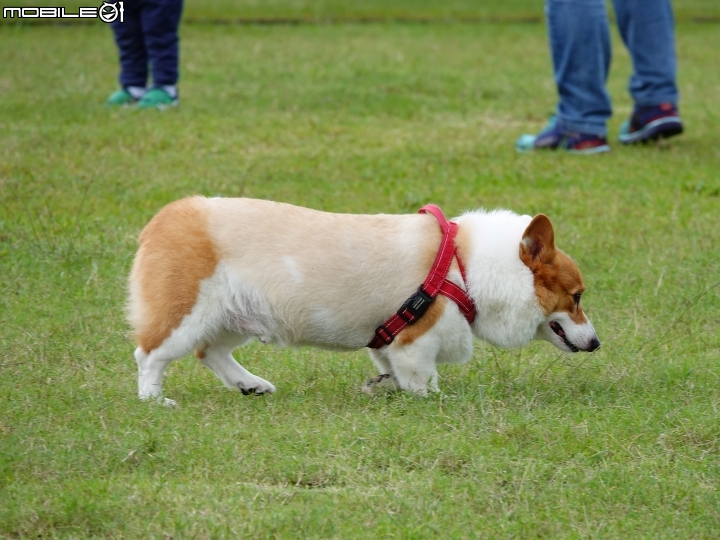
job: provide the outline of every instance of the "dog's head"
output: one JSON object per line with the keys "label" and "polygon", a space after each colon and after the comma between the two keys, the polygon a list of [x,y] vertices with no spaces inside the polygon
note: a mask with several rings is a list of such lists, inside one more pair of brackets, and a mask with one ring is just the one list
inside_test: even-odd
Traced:
{"label": "dog's head", "polygon": [[534,217],[524,232],[520,247],[520,258],[533,274],[536,296],[546,318],[538,327],[535,338],[547,340],[565,352],[594,351],[600,347],[600,342],[591,323],[583,311],[581,304],[581,296],[585,289],[581,273],[576,264],[565,254],[555,247],[553,226],[547,216],[540,214]]}

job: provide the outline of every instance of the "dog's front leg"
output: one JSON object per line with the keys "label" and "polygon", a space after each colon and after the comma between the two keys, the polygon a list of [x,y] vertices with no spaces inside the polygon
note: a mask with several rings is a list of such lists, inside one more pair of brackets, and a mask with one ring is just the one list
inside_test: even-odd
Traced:
{"label": "dog's front leg", "polygon": [[372,378],[366,382],[362,389],[365,393],[372,394],[378,389],[397,390],[398,386],[395,379],[390,361],[384,349],[368,349],[370,357],[377,368],[379,372],[378,376]]}
{"label": "dog's front leg", "polygon": [[394,343],[387,347],[385,353],[390,363],[395,382],[400,389],[412,391],[420,395],[427,395],[428,391],[438,392],[436,360],[438,344],[429,339],[419,339],[411,344],[405,345]]}

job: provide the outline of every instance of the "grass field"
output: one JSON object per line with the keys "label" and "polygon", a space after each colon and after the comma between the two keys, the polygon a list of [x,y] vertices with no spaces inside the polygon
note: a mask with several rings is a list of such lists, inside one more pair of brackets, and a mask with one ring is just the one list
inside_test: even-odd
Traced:
{"label": "grass field", "polygon": [[[192,24],[182,27],[181,107],[170,112],[105,109],[102,102],[116,86],[116,53],[108,27],[1,26],[0,36],[0,538],[619,538],[717,538],[720,527],[720,126],[720,25],[683,22],[677,27],[683,114],[687,133],[662,145],[626,149],[615,142],[611,154],[593,157],[516,154],[512,145],[520,133],[539,130],[556,102],[543,24],[459,24],[439,17],[438,23],[236,26]],[[358,390],[363,380],[376,374],[364,351],[342,353],[252,345],[235,352],[244,366],[278,386],[277,394],[256,398],[229,392],[191,357],[170,366],[164,393],[181,404],[173,409],[137,401],[133,347],[124,318],[125,282],[141,227],[167,202],[194,194],[268,198],[337,212],[413,212],[424,203],[437,202],[450,216],[483,205],[551,216],[559,245],[580,263],[588,289],[583,301],[604,345],[596,354],[565,355],[543,342],[512,352],[478,343],[471,364],[441,369],[441,394],[426,398],[397,394],[370,398]],[[625,89],[631,66],[616,35],[610,87],[616,113],[610,125],[612,141],[632,106]]]}

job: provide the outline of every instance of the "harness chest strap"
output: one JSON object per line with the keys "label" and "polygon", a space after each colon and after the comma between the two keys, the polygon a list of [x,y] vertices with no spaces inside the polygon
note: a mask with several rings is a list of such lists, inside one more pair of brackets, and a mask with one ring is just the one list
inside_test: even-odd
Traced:
{"label": "harness chest strap", "polygon": [[437,220],[443,233],[441,243],[433,265],[428,276],[415,293],[406,300],[399,310],[384,323],[377,328],[373,338],[367,347],[376,349],[390,344],[399,333],[406,327],[415,323],[427,310],[438,294],[442,294],[455,302],[470,324],[474,321],[476,314],[476,309],[473,301],[463,289],[447,279],[453,258],[457,259],[464,282],[466,283],[465,269],[457,252],[457,247],[454,240],[457,233],[458,225],[453,222],[448,222],[438,206],[430,204],[420,208],[419,213],[431,213]]}

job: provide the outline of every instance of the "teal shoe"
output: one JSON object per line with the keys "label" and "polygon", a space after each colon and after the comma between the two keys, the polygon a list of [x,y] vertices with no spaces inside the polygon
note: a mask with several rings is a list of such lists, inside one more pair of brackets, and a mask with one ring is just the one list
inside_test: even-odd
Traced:
{"label": "teal shoe", "polygon": [[133,97],[125,88],[121,88],[110,95],[106,102],[106,106],[115,107],[123,107],[130,106],[136,103],[138,100]]}
{"label": "teal shoe", "polygon": [[179,101],[177,97],[173,98],[170,94],[161,88],[153,88],[145,93],[140,99],[137,104],[138,108],[155,108],[161,110],[171,107],[177,106]]}
{"label": "teal shoe", "polygon": [[575,154],[594,154],[607,152],[611,150],[604,136],[570,131],[563,126],[554,114],[545,128],[536,135],[524,134],[516,141],[515,147],[518,152],[529,152],[537,150],[560,150]]}

